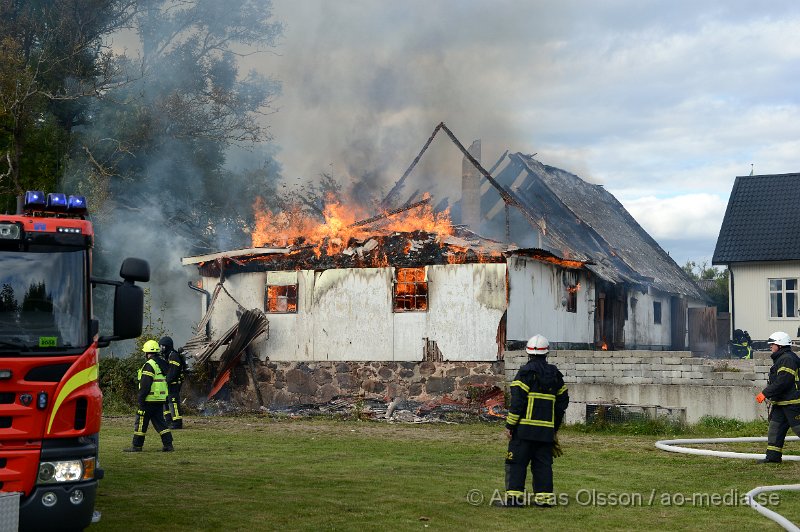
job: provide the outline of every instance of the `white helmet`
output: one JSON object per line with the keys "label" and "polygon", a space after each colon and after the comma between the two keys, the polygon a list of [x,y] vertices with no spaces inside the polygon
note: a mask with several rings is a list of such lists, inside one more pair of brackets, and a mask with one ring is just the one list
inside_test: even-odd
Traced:
{"label": "white helmet", "polygon": [[526,351],[529,356],[538,355],[544,355],[548,354],[549,350],[549,341],[543,336],[537,334],[529,339],[526,346]]}
{"label": "white helmet", "polygon": [[775,344],[781,346],[788,346],[791,344],[791,340],[788,334],[784,332],[779,331],[771,334],[767,342],[769,344]]}

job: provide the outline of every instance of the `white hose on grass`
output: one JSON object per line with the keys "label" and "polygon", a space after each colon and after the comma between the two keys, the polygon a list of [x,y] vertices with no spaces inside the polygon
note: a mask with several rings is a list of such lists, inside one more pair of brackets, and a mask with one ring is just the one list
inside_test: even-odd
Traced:
{"label": "white hose on grass", "polygon": [[762,492],[786,490],[800,491],[800,484],[795,484],[791,485],[777,485],[758,487],[750,491],[746,495],[746,499],[749,505],[762,515],[772,520],[781,526],[786,530],[792,532],[799,532],[800,528],[778,513],[768,509],[755,501],[755,496]]}
{"label": "white hose on grass", "polygon": [[[704,444],[768,442],[766,437],[736,437],[734,438],[708,438],[661,440],[656,442],[655,446],[663,451],[704,456],[712,456],[725,458],[748,459],[763,459],[766,455],[755,453],[746,453],[726,451],[718,451],[707,449],[698,449],[685,447],[681,445]],[[746,494],[746,500],[750,506],[762,515],[774,521],[788,531],[795,532],[800,532],[800,528],[778,513],[768,509],[755,501],[755,496],[763,492],[785,490],[800,491],[800,484],[793,484],[789,485],[777,485],[757,487]],[[800,455],[783,455],[782,459],[788,461],[800,461]],[[792,436],[786,438],[786,441],[799,441],[800,437]]]}

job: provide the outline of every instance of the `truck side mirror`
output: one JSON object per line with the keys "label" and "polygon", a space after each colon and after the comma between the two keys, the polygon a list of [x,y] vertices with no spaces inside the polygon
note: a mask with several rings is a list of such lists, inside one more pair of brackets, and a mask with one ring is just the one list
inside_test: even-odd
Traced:
{"label": "truck side mirror", "polygon": [[137,281],[142,282],[148,282],[150,278],[150,270],[148,262],[144,260],[136,258],[125,258],[120,269],[120,275],[124,280],[133,282]]}
{"label": "truck side mirror", "polygon": [[[150,269],[147,261],[135,258],[126,258],[123,262],[119,273],[124,281],[109,280],[91,277],[91,283],[115,286],[113,325],[113,336],[101,336],[98,340],[98,347],[106,347],[113,341],[135,338],[141,335],[143,326],[144,292],[142,288],[134,284],[135,281],[148,282],[150,277]],[[96,327],[93,323],[92,327]]]}
{"label": "truck side mirror", "polygon": [[[113,336],[117,339],[127,339],[139,337],[141,335],[143,326],[143,313],[144,293],[142,288],[133,284],[132,282],[127,280],[115,288],[113,327]],[[146,275],[149,279],[149,270]],[[147,266],[146,262],[142,262]],[[126,261],[133,259],[126,259]]]}

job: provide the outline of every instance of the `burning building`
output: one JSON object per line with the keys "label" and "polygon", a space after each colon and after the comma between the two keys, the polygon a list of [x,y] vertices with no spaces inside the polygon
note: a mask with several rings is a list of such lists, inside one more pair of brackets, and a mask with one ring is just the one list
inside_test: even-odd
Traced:
{"label": "burning building", "polygon": [[[429,196],[412,195],[399,201],[403,178],[387,197],[382,214],[369,218],[332,201],[325,207],[323,224],[297,212],[273,213],[260,209],[252,248],[185,258],[182,264],[197,267],[203,290],[214,291],[213,308],[207,315],[211,341],[236,325],[238,309],[261,309],[266,313],[270,330],[253,344],[253,352],[262,363],[252,374],[269,404],[324,401],[341,394],[370,393],[423,399],[444,394],[467,395],[470,387],[494,386],[504,381],[502,360],[507,349],[518,349],[531,334],[543,333],[555,348],[592,349],[685,349],[687,337],[687,308],[705,306],[704,296],[693,282],[605,189],[519,153],[503,157],[504,165],[493,178],[473,156],[481,151],[474,143],[464,157],[488,179],[464,174],[464,196],[452,205],[455,217],[466,212],[461,224],[451,224],[449,211],[434,211]],[[202,353],[213,358],[216,343]]]}

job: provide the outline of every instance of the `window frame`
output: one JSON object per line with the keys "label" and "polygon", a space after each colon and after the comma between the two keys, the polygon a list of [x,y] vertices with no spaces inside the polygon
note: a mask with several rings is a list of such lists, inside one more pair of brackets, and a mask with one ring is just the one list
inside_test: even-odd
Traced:
{"label": "window frame", "polygon": [[[299,307],[299,284],[297,276],[297,272],[267,272],[267,277],[264,284],[264,310],[266,314],[297,314]],[[286,303],[286,310],[270,310],[270,302],[273,301],[279,302],[283,299]],[[271,297],[270,292],[270,288],[275,288],[278,293]]]}
{"label": "window frame", "polygon": [[578,271],[566,270],[562,271],[562,281],[564,292],[563,306],[566,312],[573,313],[577,313],[577,295],[580,290],[580,279]]}
{"label": "window frame", "polygon": [[[782,321],[789,320],[797,320],[800,315],[798,311],[798,306],[800,303],[800,280],[796,277],[778,277],[767,279],[767,292],[768,320]],[[781,308],[777,309],[780,314],[781,311],[783,315],[773,315],[773,296],[778,296],[780,299],[780,304]],[[791,309],[788,309],[787,299],[787,294],[793,294],[794,303]],[[787,281],[794,281],[794,289],[786,289]],[[773,289],[773,281],[780,282],[781,286],[779,289]],[[791,310],[792,315],[787,315],[787,310]]]}
{"label": "window frame", "polygon": [[[420,312],[429,312],[430,306],[428,271],[426,266],[420,267],[397,267],[393,268],[392,277],[392,312],[398,314]],[[399,281],[401,272],[406,272],[410,270],[422,271],[421,279]],[[398,296],[398,285],[414,285],[413,293]],[[401,308],[398,304],[398,297],[405,299],[410,298],[414,303],[414,308]],[[418,308],[417,302],[424,299],[424,308]],[[424,293],[420,293],[419,287],[423,287]]]}
{"label": "window frame", "polygon": [[656,325],[662,325],[663,317],[663,306],[661,300],[653,300],[653,323]]}

